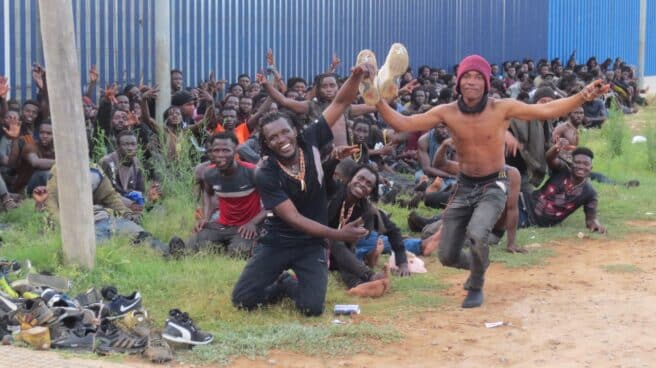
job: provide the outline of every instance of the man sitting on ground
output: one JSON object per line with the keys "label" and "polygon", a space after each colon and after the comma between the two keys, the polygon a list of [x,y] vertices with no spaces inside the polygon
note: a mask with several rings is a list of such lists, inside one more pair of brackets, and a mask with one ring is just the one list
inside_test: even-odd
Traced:
{"label": "man sitting on ground", "polygon": [[18,132],[16,125],[13,125],[13,130],[5,130],[8,136],[14,139],[9,156],[8,161],[9,166],[15,169],[16,175],[10,187],[11,192],[17,193],[21,193],[26,190],[28,196],[31,196],[33,189],[38,186],[42,186],[46,184],[49,176],[49,172],[55,161],[55,154],[52,133],[52,126],[49,120],[44,120],[39,127],[39,139],[35,141],[17,136]]}
{"label": "man sitting on ground", "polygon": [[[137,137],[131,130],[123,130],[117,136],[117,150],[105,156],[100,160],[99,164],[105,175],[111,182],[115,190],[119,193],[124,204],[132,210],[136,212],[143,212],[145,201],[145,180],[143,168],[141,163],[137,157]],[[159,192],[159,186],[154,184],[148,192],[149,200],[157,197],[156,192]]]}
{"label": "man sitting on ground", "polygon": [[[199,219],[195,228],[195,233],[186,243],[185,248],[196,251],[209,244],[222,244],[226,249],[228,254],[235,257],[248,258],[252,253],[258,233],[257,227],[262,221],[266,213],[261,206],[260,197],[255,188],[254,165],[236,160],[237,138],[230,132],[220,132],[210,138],[208,152],[211,163],[204,171],[202,184],[203,194],[203,217]],[[211,220],[214,212],[213,198],[216,194],[218,198],[219,216],[217,220]]]}

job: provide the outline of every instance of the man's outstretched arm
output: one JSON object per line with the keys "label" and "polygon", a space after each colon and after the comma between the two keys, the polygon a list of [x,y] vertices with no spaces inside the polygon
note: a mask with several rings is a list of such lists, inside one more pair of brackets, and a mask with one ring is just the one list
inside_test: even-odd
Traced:
{"label": "man's outstretched arm", "polygon": [[498,100],[501,106],[505,107],[505,120],[513,118],[527,121],[536,120],[545,120],[559,117],[567,114],[587,101],[591,101],[607,92],[609,88],[609,84],[603,84],[600,79],[589,84],[580,92],[570,97],[557,100],[544,104],[527,104],[511,99]]}
{"label": "man's outstretched arm", "polygon": [[381,99],[376,105],[376,106],[384,121],[396,131],[425,131],[435,126],[439,122],[444,121],[441,112],[445,105],[440,105],[433,108],[426,112],[409,116],[403,115],[391,108],[387,102]]}

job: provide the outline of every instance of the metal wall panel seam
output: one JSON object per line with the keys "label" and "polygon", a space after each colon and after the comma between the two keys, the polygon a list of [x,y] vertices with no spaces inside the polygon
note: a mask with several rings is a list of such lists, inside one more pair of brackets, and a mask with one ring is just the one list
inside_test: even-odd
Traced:
{"label": "metal wall panel seam", "polygon": [[26,37],[25,28],[27,20],[25,11],[26,3],[23,1],[16,5],[19,7],[19,37],[20,45],[19,50],[20,58],[17,67],[18,73],[20,80],[19,80],[21,84],[19,88],[21,88],[21,98],[25,100],[27,92],[27,87],[30,82],[27,79],[27,74],[25,71],[25,64],[27,63],[26,56]]}
{"label": "metal wall panel seam", "polygon": [[[3,41],[0,47],[0,75],[5,76],[5,77],[9,75],[7,68],[9,61],[9,53],[6,49],[6,47],[9,43],[10,32],[8,30],[9,23],[6,16],[7,11],[7,0],[0,0],[0,25],[2,28]],[[11,90],[8,94],[9,98],[11,95]]]}

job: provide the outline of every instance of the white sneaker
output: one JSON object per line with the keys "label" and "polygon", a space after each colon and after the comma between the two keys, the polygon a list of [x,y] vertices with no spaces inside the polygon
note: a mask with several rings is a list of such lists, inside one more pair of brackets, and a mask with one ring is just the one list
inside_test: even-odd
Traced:
{"label": "white sneaker", "polygon": [[390,48],[390,49],[384,64],[378,73],[377,78],[377,84],[378,90],[382,98],[387,101],[393,100],[398,94],[400,77],[406,72],[409,64],[409,57],[406,49],[401,43],[394,43]]}
{"label": "white sneaker", "polygon": [[[359,86],[359,93],[364,99],[365,104],[373,106],[380,100],[380,94],[375,84],[374,80],[375,76],[370,76],[363,79]],[[377,63],[375,54],[370,49],[366,49],[360,51],[357,57],[356,65],[367,64],[372,64],[376,70],[377,68]]]}

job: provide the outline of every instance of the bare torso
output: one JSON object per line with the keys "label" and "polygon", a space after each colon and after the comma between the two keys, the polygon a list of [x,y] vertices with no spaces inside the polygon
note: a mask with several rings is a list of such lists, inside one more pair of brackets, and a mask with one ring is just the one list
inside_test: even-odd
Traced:
{"label": "bare torso", "polygon": [[348,145],[348,141],[346,124],[346,120],[343,113],[341,114],[338,120],[334,124],[331,128],[334,138],[333,142],[335,146],[343,146]]}
{"label": "bare torso", "polygon": [[461,112],[455,102],[445,106],[443,113],[444,121],[450,132],[456,148],[461,173],[471,177],[483,177],[503,170],[505,163],[505,134],[508,128],[508,123],[505,119],[504,112],[497,106],[498,102],[490,98],[484,110],[478,114],[465,114]]}

